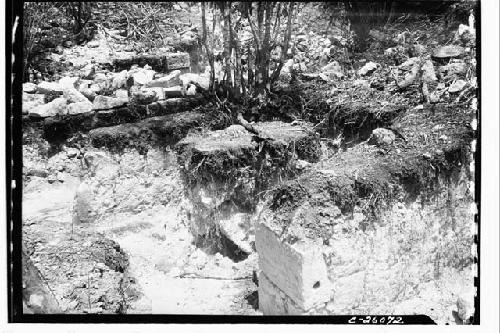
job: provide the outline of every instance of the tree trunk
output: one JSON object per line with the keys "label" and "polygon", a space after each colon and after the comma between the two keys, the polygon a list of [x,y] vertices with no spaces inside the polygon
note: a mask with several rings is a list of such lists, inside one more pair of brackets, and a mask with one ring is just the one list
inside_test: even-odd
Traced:
{"label": "tree trunk", "polygon": [[221,4],[223,11],[223,31],[222,29],[223,36],[224,60],[225,64],[224,69],[224,75],[226,86],[227,87],[232,89],[233,87],[231,68],[231,52],[230,29],[230,8],[231,2],[224,2]]}
{"label": "tree trunk", "polygon": [[240,94],[244,93],[243,90],[244,84],[242,75],[241,54],[241,44],[238,38],[236,31],[231,26],[230,34],[231,38],[231,42],[235,57],[234,62],[235,62],[234,71],[234,81],[235,91],[239,97]]}
{"label": "tree trunk", "polygon": [[274,71],[271,77],[271,84],[277,80],[284,63],[287,56],[291,36],[293,17],[294,19],[294,4],[292,1],[289,5],[286,31],[283,43],[281,49],[280,59],[277,67]]}
{"label": "tree trunk", "polygon": [[215,88],[215,73],[214,58],[213,53],[211,47],[209,47],[207,39],[206,13],[205,8],[205,3],[203,2],[201,3],[202,9],[202,42],[205,48],[205,49],[210,67],[211,71],[210,80],[209,91],[213,92]]}

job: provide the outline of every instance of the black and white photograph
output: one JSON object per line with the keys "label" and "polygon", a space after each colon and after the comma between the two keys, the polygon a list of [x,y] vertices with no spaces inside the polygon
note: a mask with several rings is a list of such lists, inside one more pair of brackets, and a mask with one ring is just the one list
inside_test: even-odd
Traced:
{"label": "black and white photograph", "polygon": [[480,173],[489,156],[482,152],[481,124],[485,110],[481,99],[482,77],[489,75],[480,58],[489,48],[481,38],[482,1],[476,0],[385,0],[375,1],[291,2],[14,2],[7,25],[7,104],[7,213],[9,322],[136,322],[303,323],[415,325],[480,325],[480,299],[489,289],[480,283],[481,248],[481,226],[499,221],[482,219],[480,193],[487,180]]}

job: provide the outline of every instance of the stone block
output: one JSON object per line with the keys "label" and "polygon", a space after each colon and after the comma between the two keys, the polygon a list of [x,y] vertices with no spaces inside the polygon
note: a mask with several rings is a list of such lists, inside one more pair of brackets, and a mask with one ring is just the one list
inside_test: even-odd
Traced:
{"label": "stone block", "polygon": [[168,75],[155,80],[151,81],[146,84],[146,87],[155,87],[168,88],[182,84],[181,83],[181,81],[179,77],[181,73],[179,70],[175,70]]}
{"label": "stone block", "polygon": [[49,117],[57,115],[63,115],[67,113],[67,101],[64,97],[59,97],[48,103],[31,108],[29,112],[30,116],[40,117],[42,118]]}
{"label": "stone block", "polygon": [[93,104],[93,109],[96,110],[106,110],[120,107],[126,105],[128,102],[128,100],[99,95],[94,99]]}
{"label": "stone block", "polygon": [[276,233],[263,223],[258,223],[256,230],[256,247],[259,254],[259,267],[269,279],[274,284],[287,295],[302,309],[309,310],[318,304],[326,302],[330,300],[333,290],[332,284],[328,278],[327,271],[327,267],[321,249],[313,244],[307,244],[301,241],[291,244],[281,241]]}
{"label": "stone block", "polygon": [[306,311],[298,306],[294,301],[269,280],[263,272],[260,272],[259,277],[259,288],[258,292],[259,296],[259,310],[263,312],[264,315],[303,315]]}
{"label": "stone block", "polygon": [[183,86],[178,85],[173,87],[167,88],[163,88],[163,93],[165,98],[171,98],[182,97],[186,94],[185,93],[182,87]]}
{"label": "stone block", "polygon": [[78,114],[87,113],[92,111],[92,104],[91,102],[87,100],[88,101],[77,102],[69,104],[68,104],[67,108],[67,112],[69,115],[73,115]]}
{"label": "stone block", "polygon": [[52,93],[52,94],[56,93],[62,95],[63,91],[63,87],[60,83],[54,82],[49,82],[43,81],[37,85],[37,92],[43,94],[47,94]]}

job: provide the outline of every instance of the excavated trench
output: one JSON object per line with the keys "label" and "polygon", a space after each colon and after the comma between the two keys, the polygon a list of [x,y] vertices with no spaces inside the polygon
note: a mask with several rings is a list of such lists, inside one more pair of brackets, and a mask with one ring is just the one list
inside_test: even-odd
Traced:
{"label": "excavated trench", "polygon": [[[96,125],[97,114],[87,116],[87,122],[66,117],[42,120],[25,119],[24,126],[25,193],[24,242],[29,249],[25,259],[33,260],[40,277],[36,282],[29,280],[25,289],[26,311],[38,312],[93,313],[166,313],[257,314],[255,274],[257,270],[253,228],[257,205],[270,186],[300,173],[302,167],[295,162],[316,162],[320,155],[319,139],[308,124],[262,123],[257,126],[272,138],[267,142],[263,142],[237,124],[222,130],[203,129],[203,125],[211,122],[210,116],[195,109],[146,118],[132,123],[110,118],[117,125],[104,127]],[[105,259],[95,254],[95,244],[87,240],[91,238],[117,248]],[[124,253],[122,268],[118,270],[111,263],[115,254]],[[55,205],[39,198],[56,196],[65,198]],[[84,263],[70,269],[66,265],[76,262]],[[54,307],[45,306],[51,299],[56,301]],[[56,271],[67,269],[67,275],[59,275]],[[48,286],[44,293],[40,291],[39,284]],[[101,283],[107,276],[108,284]],[[54,237],[49,241],[50,231]]]}
{"label": "excavated trench", "polygon": [[[460,112],[460,118],[450,122],[451,110],[444,106],[437,112],[424,110],[434,121],[423,123],[421,114],[395,107],[383,111],[357,105],[342,105],[329,119],[327,136],[334,137],[342,133],[347,143],[341,151],[332,152],[322,145],[311,124],[303,122],[287,123],[276,121],[253,124],[268,137],[263,140],[236,124],[223,129],[210,115],[195,108],[201,101],[192,99],[156,103],[128,113],[114,111],[119,116],[94,114],[75,117],[46,119],[42,122],[25,121],[25,191],[33,212],[24,221],[25,242],[31,250],[29,256],[52,291],[48,300],[37,302],[29,292],[44,288],[26,287],[26,299],[31,311],[39,304],[54,304],[53,298],[63,312],[93,312],[233,314],[339,314],[349,307],[363,313],[392,310],[383,307],[376,290],[384,288],[383,278],[398,281],[396,277],[367,277],[366,270],[352,268],[373,264],[366,251],[387,232],[400,238],[398,245],[388,249],[391,260],[408,263],[398,268],[419,270],[433,261],[414,267],[401,258],[418,254],[406,249],[420,242],[409,239],[408,231],[423,224],[437,229],[440,240],[452,231],[459,248],[439,248],[446,260],[440,260],[434,280],[444,284],[439,274],[453,274],[445,268],[470,268],[473,262],[459,252],[473,246],[466,230],[474,221],[465,208],[473,201],[470,191],[461,184],[474,178],[466,169],[470,162],[470,112]],[[109,263],[114,260],[81,254],[93,244],[84,241],[88,237],[110,239],[125,256],[121,271]],[[83,255],[88,267],[75,269],[64,284],[53,272],[64,267],[64,261]],[[66,205],[36,208],[37,199],[57,188]],[[57,220],[56,237],[49,242],[42,221],[35,216],[41,210],[49,214],[58,211],[50,220]],[[82,250],[63,258],[55,258],[48,252],[74,245],[83,242]],[[425,296],[399,291],[394,297],[404,304]],[[411,282],[399,275],[398,288],[417,287],[432,278]],[[391,127],[389,141],[376,135],[377,127]],[[117,283],[112,287],[98,282],[109,273]],[[412,225],[418,205],[425,208],[416,226]],[[425,311],[412,302],[407,311]],[[434,317],[446,321],[446,309]],[[354,297],[349,290],[357,290],[362,297]],[[440,218],[453,222],[435,225]],[[259,276],[258,298],[255,277],[257,272]],[[438,206],[446,202],[444,214]],[[98,286],[91,294],[88,285]],[[292,257],[302,258],[298,265]],[[421,251],[430,258],[429,250]]]}

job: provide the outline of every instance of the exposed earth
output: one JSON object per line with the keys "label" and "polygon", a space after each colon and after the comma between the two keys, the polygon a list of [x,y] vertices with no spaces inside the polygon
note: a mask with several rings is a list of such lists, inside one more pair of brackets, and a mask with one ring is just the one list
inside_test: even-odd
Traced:
{"label": "exposed earth", "polygon": [[[474,308],[475,247],[474,160],[477,120],[475,36],[471,22],[416,17],[397,20],[370,33],[370,47],[361,54],[348,50],[348,36],[336,25],[325,31],[328,21],[314,2],[301,13],[292,41],[297,48],[267,105],[243,110],[252,130],[235,121],[226,111],[239,107],[228,102],[219,103],[206,95],[208,74],[195,46],[197,18],[199,6],[177,5],[164,13],[185,28],[162,27],[168,40],[160,47],[151,46],[146,53],[139,43],[129,48],[120,31],[102,24],[90,41],[76,45],[66,43],[64,48],[49,47],[45,55],[51,68],[41,69],[23,85],[23,308],[25,313],[213,314],[230,315],[296,314],[426,314],[439,324],[469,324]],[[321,247],[326,269],[322,281],[311,288],[329,288],[326,299],[309,306],[306,292],[297,296],[291,282],[280,280],[280,274],[294,276],[279,254],[269,260],[274,240],[291,248]],[[256,239],[266,234],[270,243]],[[312,26],[304,27],[315,16]]]}

